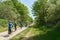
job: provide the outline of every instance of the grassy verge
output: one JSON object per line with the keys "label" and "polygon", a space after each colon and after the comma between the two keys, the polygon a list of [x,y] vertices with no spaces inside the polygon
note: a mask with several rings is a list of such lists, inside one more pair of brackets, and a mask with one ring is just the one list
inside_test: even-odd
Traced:
{"label": "grassy verge", "polygon": [[0,27],[0,32],[4,32],[5,31],[9,29],[6,27]]}
{"label": "grassy verge", "polygon": [[0,19],[0,32],[3,32],[7,30],[7,28],[8,20],[2,19]]}
{"label": "grassy verge", "polygon": [[31,32],[29,36],[31,36],[27,39],[30,40],[60,40],[60,32],[59,34],[60,31],[58,31],[50,29],[45,28],[44,30],[41,30],[41,28],[36,28],[32,27],[30,28],[29,28],[21,33],[12,38],[11,40],[20,40],[24,38],[25,38],[26,35],[29,31],[30,29]]}
{"label": "grassy verge", "polygon": [[32,27],[31,30],[31,34],[29,38],[27,39],[30,40],[41,40],[40,37],[40,35],[45,35],[43,34],[47,33],[42,30],[37,29]]}
{"label": "grassy verge", "polygon": [[55,30],[49,29],[50,30],[46,29],[42,30],[37,30],[40,28],[35,29],[37,28],[32,28],[31,33],[31,34],[28,40],[60,40],[60,31],[58,29],[58,32],[55,28]]}
{"label": "grassy verge", "polygon": [[11,39],[9,40],[19,40],[23,39],[26,34],[30,31],[30,28],[27,29],[14,37]]}
{"label": "grassy verge", "polygon": [[29,36],[33,36],[41,34],[45,34],[45,32],[41,30],[39,30],[35,28],[31,28],[31,35]]}
{"label": "grassy verge", "polygon": [[[11,39],[9,40],[23,40],[21,39],[25,38],[26,34],[30,31],[31,31],[31,34],[28,36],[32,37],[37,35],[41,35],[46,33],[45,32],[41,30],[31,27],[32,28],[29,28],[26,30],[17,35]],[[29,38],[29,40],[35,39],[34,40],[36,39],[34,38]]]}

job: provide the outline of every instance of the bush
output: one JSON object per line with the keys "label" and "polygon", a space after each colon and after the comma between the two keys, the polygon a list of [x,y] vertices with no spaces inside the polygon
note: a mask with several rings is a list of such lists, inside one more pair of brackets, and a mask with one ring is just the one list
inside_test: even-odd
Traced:
{"label": "bush", "polygon": [[2,19],[0,19],[0,26],[5,27],[7,26],[8,22],[8,20]]}

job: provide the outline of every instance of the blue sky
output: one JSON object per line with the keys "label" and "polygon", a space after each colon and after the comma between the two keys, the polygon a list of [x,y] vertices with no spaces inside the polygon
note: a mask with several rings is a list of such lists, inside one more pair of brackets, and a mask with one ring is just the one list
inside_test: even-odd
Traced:
{"label": "blue sky", "polygon": [[34,17],[31,10],[32,10],[32,6],[34,2],[34,0],[18,0],[22,3],[26,6],[27,6],[30,14],[29,14],[34,20]]}

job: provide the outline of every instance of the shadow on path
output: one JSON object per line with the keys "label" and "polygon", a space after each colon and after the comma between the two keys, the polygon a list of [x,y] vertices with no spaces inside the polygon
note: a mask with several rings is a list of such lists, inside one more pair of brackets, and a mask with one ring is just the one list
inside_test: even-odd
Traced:
{"label": "shadow on path", "polygon": [[5,35],[2,37],[9,37],[9,34]]}

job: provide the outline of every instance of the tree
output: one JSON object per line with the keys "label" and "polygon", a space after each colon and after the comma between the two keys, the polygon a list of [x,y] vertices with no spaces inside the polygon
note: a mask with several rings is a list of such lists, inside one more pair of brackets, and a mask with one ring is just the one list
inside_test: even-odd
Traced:
{"label": "tree", "polygon": [[46,12],[45,9],[46,11],[46,6],[47,0],[38,0],[33,4],[33,8],[31,9],[33,9],[33,13],[36,17],[36,23],[39,25],[44,25],[45,23],[45,16]]}
{"label": "tree", "polygon": [[59,16],[60,18],[60,14],[59,10],[60,12],[60,7],[59,0],[52,0],[51,2],[51,0],[47,3],[49,3],[48,7],[49,6],[47,9],[47,13],[48,12],[46,17],[47,21],[47,24],[57,25],[55,24],[60,20]]}
{"label": "tree", "polygon": [[[16,16],[15,12],[13,12],[9,6],[5,5],[4,6],[0,6],[0,18],[10,20],[14,20],[14,18],[17,18],[17,14]],[[13,17],[13,15],[14,15],[14,16]]]}
{"label": "tree", "polygon": [[23,4],[18,2],[18,0],[11,0],[13,3],[16,9],[20,15],[20,20],[24,22],[24,24],[27,20],[27,17],[29,13],[27,7]]}

